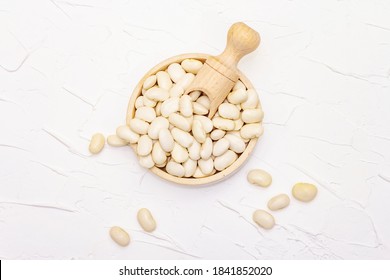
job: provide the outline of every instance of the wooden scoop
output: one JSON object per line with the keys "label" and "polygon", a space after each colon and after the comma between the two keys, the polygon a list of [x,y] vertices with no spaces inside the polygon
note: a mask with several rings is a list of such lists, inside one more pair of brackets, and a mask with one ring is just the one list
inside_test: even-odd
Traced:
{"label": "wooden scoop", "polygon": [[239,78],[237,67],[239,60],[245,55],[255,50],[260,45],[260,37],[257,32],[242,22],[239,22],[232,25],[229,30],[227,36],[227,44],[225,49],[221,55],[208,58],[185,93],[187,94],[195,90],[199,90],[205,93],[210,99],[211,103],[209,113],[209,118],[212,118],[218,109],[219,105],[223,102]]}

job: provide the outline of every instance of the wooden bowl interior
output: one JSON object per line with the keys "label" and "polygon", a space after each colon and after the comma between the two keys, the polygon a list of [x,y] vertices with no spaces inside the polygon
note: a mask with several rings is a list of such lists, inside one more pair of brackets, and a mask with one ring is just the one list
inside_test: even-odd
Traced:
{"label": "wooden bowl interior", "polygon": [[[161,168],[153,167],[150,170],[159,177],[172,182],[183,185],[202,185],[215,183],[224,179],[231,175],[239,169],[248,158],[250,154],[253,150],[258,139],[256,138],[249,141],[245,150],[231,166],[224,170],[203,178],[180,178],[171,175]],[[134,117],[135,111],[135,101],[141,94],[143,84],[146,78],[162,70],[166,70],[169,65],[176,62],[179,63],[185,59],[191,58],[199,60],[203,62],[210,56],[206,54],[194,53],[187,54],[184,54],[172,57],[159,63],[144,75],[135,88],[129,101],[129,103],[126,118],[126,123],[129,124],[129,121]],[[239,74],[240,79],[247,88],[253,88],[253,86],[249,80],[240,71]],[[135,144],[131,147],[135,150],[136,145]]]}

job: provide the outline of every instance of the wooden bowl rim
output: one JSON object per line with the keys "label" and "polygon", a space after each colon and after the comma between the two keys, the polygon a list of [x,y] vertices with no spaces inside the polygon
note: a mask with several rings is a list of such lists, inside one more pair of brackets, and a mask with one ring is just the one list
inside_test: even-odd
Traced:
{"label": "wooden bowl rim", "polygon": [[[240,169],[255,147],[258,137],[250,140],[245,149],[234,163],[224,170],[216,173],[212,175],[201,178],[194,178],[176,177],[155,166],[149,169],[153,173],[162,178],[168,181],[182,185],[188,185],[195,186],[216,183],[230,176]],[[162,70],[164,70],[171,64],[177,62],[179,63],[185,59],[197,59],[203,62],[211,55],[200,53],[188,53],[171,57],[159,63],[147,72],[138,83],[134,90],[130,99],[127,111],[126,120],[127,126],[133,117],[135,113],[135,102],[137,98],[141,93],[144,81],[150,76]],[[247,88],[254,88],[252,84],[246,76],[240,71],[238,70],[239,78]],[[134,144],[131,146],[135,152],[136,145]],[[259,105],[261,109],[261,104],[259,100]]]}

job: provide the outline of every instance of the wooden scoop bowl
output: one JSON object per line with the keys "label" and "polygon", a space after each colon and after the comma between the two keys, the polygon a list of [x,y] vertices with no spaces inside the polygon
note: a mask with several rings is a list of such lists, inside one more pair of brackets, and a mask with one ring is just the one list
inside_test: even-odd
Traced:
{"label": "wooden scoop bowl", "polygon": [[239,22],[232,25],[229,30],[227,36],[227,42],[225,50],[218,56],[210,56],[206,61],[204,65],[200,70],[194,80],[184,94],[187,94],[195,90],[199,90],[208,96],[211,102],[209,113],[209,118],[212,118],[218,109],[219,105],[223,102],[239,78],[237,67],[239,60],[245,55],[255,50],[260,45],[260,37],[257,32],[242,22]]}
{"label": "wooden scoop bowl", "polygon": [[[168,173],[163,169],[157,167],[153,167],[149,170],[161,178],[182,185],[188,185],[192,186],[210,184],[223,180],[237,171],[248,158],[250,154],[253,150],[257,141],[257,137],[249,141],[245,150],[231,166],[224,170],[203,178],[181,178],[173,176]],[[211,58],[211,55],[196,53],[192,53],[188,54],[184,54],[172,57],[158,64],[146,73],[136,86],[129,101],[126,119],[127,124],[129,125],[129,121],[134,117],[136,109],[135,106],[135,102],[138,96],[142,95],[142,89],[144,82],[149,76],[153,75],[162,70],[166,70],[169,65],[176,62],[180,64],[183,60],[191,58],[204,62]],[[237,70],[236,73],[238,79],[242,81],[247,88],[253,88],[253,86],[247,77]],[[136,144],[130,146],[136,151]],[[259,104],[259,105],[261,109],[261,104]]]}

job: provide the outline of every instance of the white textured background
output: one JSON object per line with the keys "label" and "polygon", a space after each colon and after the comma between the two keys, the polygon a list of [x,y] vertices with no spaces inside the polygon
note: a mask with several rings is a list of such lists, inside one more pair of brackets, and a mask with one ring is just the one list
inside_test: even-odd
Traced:
{"label": "white textured background", "polygon": [[[2,0],[0,7],[0,259],[157,259],[161,258],[248,259],[390,259],[390,1],[385,1],[182,1]],[[146,71],[164,59],[181,53],[198,52],[217,54],[223,50],[227,29],[235,21],[243,21],[261,33],[261,48],[241,61],[240,69],[249,77],[259,93],[265,113],[265,133],[248,163],[230,179],[212,186],[197,188],[182,187],[165,182],[139,167],[131,149],[106,147],[98,156],[90,156],[87,149],[90,137],[94,132],[113,133],[118,125],[124,123],[127,104],[133,88]],[[318,198],[308,205],[292,200],[290,207],[274,214],[277,224],[270,232],[259,229],[251,221],[252,212],[258,208],[264,208],[268,199],[277,193],[290,191],[296,181],[313,181],[319,188]],[[267,190],[251,186],[245,181],[246,173],[253,167],[265,168],[273,175],[274,182]],[[136,211],[141,207],[150,208],[159,224],[154,234],[144,234],[136,220]],[[107,236],[111,225],[123,226],[132,236],[131,246],[120,248]]]}

